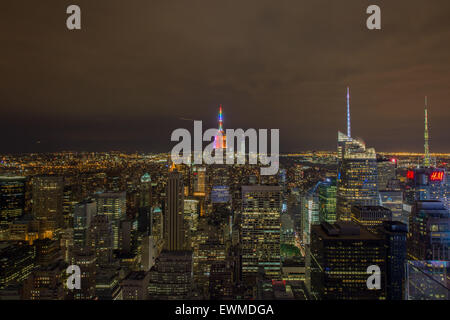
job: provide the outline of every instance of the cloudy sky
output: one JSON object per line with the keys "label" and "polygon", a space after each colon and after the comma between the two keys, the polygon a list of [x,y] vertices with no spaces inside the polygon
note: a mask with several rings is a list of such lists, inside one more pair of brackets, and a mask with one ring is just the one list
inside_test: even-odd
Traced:
{"label": "cloudy sky", "polygon": [[[216,126],[218,103],[224,104],[224,128],[279,128],[281,151],[320,150],[335,150],[338,129],[345,132],[346,86],[351,90],[352,133],[380,151],[421,151],[423,147],[423,107],[425,94],[429,97],[431,151],[450,152],[450,0],[370,0],[269,0],[164,0],[66,0],[2,2],[0,14],[0,99],[2,134],[0,152],[79,150],[170,151],[170,133],[177,128],[193,128],[191,119],[202,120],[205,128]],[[82,31],[69,31],[66,27],[66,6],[77,3],[82,9]],[[382,31],[371,31],[366,28],[366,7],[371,4],[380,5],[382,12]]]}

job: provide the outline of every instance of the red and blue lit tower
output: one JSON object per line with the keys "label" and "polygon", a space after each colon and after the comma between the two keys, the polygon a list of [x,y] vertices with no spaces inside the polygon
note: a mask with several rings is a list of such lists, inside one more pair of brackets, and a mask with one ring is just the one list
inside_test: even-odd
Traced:
{"label": "red and blue lit tower", "polygon": [[220,103],[219,108],[219,116],[218,121],[219,123],[218,134],[215,139],[215,148],[218,149],[225,149],[226,147],[226,136],[223,127],[223,119],[222,106]]}

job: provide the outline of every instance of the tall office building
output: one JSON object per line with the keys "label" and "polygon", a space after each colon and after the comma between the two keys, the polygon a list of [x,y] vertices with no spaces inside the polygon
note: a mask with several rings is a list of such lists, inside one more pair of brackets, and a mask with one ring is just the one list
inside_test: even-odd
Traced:
{"label": "tall office building", "polygon": [[448,210],[441,201],[433,200],[416,201],[412,209],[410,220],[410,226],[408,244],[408,254],[411,259],[420,261],[429,260],[450,261],[450,214]]}
{"label": "tall office building", "polygon": [[25,206],[25,195],[26,177],[18,176],[0,176],[0,224],[6,224],[18,219],[23,215]]}
{"label": "tall office building", "polygon": [[429,137],[428,118],[428,111],[427,113],[428,101],[427,96],[425,96],[424,120],[424,158],[423,163],[424,167],[430,167],[431,165],[431,158],[429,150]]}
{"label": "tall office building", "polygon": [[114,240],[114,233],[113,226],[110,220],[110,216],[106,215],[97,215],[92,218],[89,230],[89,234],[88,239],[90,245],[88,249],[95,253],[96,259],[96,265],[99,267],[103,267],[107,266],[111,264],[113,260]]}
{"label": "tall office building", "polygon": [[262,268],[267,278],[272,279],[279,279],[281,276],[280,243],[281,221],[280,217],[281,213],[281,188],[278,186],[242,186],[242,208],[240,224],[241,232],[240,238],[242,253],[242,275],[243,279],[254,280],[257,275],[260,268]]}
{"label": "tall office building", "polygon": [[378,187],[377,164],[376,153],[374,148],[366,148],[365,144],[362,140],[351,137],[350,120],[350,97],[349,88],[347,88],[347,135],[338,131],[338,159],[337,163],[338,167],[337,186],[337,220],[344,221],[351,221],[351,205],[379,205]]}
{"label": "tall office building", "polygon": [[203,196],[203,198],[206,194],[206,168],[204,167],[194,167],[193,169],[194,183],[194,196]]}
{"label": "tall office building", "polygon": [[302,239],[304,244],[309,244],[310,240],[310,234],[311,226],[314,225],[319,224],[319,198],[317,194],[315,189],[309,191],[301,197],[301,203],[302,228]]}
{"label": "tall office building", "polygon": [[112,226],[113,238],[113,249],[119,249],[120,243],[120,222],[126,219],[126,192],[105,192],[103,193],[94,194],[94,198],[97,204],[97,215],[103,215],[107,216]]}
{"label": "tall office building", "polygon": [[[338,222],[333,225],[326,223],[320,225],[312,226],[310,251],[311,257],[311,292],[312,296],[322,300],[337,299],[363,300],[368,299],[386,299],[385,276],[385,257],[384,240],[381,236],[374,234],[352,222]],[[369,290],[366,282],[368,278],[367,270],[370,265],[375,265],[380,267],[382,288],[378,290]]]}
{"label": "tall office building", "polygon": [[146,235],[151,235],[152,213],[152,181],[150,175],[146,172],[140,179],[139,189],[138,194],[138,231]]}
{"label": "tall office building", "polygon": [[88,235],[91,224],[92,218],[96,215],[97,211],[97,206],[95,201],[91,200],[86,200],[78,203],[74,206],[73,221],[73,242],[74,246],[83,247],[88,246]]}
{"label": "tall office building", "polygon": [[155,264],[150,270],[149,275],[148,293],[151,299],[187,299],[192,296],[193,278],[193,258],[192,251],[186,250],[190,245],[186,238],[185,230],[189,227],[184,215],[184,190],[183,175],[173,168],[169,173],[166,191],[166,210],[164,220],[164,249],[156,259]]}
{"label": "tall office building", "polygon": [[381,190],[385,190],[387,187],[389,181],[396,178],[396,164],[397,160],[395,159],[377,158],[377,176],[378,180],[377,181],[378,189]]}
{"label": "tall office building", "polygon": [[338,161],[337,198],[337,220],[344,221],[349,221],[351,218],[351,205],[379,205],[379,199],[377,183],[377,169],[376,154],[374,148],[366,148],[365,144],[360,140],[355,139],[345,136],[339,132],[338,135],[338,143],[341,149],[339,152],[341,157]]}
{"label": "tall office building", "polygon": [[171,251],[182,250],[187,249],[187,245],[185,237],[184,201],[184,187],[182,174],[175,170],[169,173],[167,188],[167,196],[164,229],[165,249]]}
{"label": "tall office building", "polygon": [[63,225],[63,178],[59,176],[37,176],[32,178],[32,211],[35,218],[39,223],[39,230],[40,236],[52,238],[54,232]]}
{"label": "tall office building", "polygon": [[319,203],[319,221],[322,222],[334,223],[336,220],[336,194],[337,190],[336,183],[336,179],[329,178],[318,187]]}
{"label": "tall office building", "polygon": [[380,235],[384,237],[385,245],[386,278],[386,298],[389,300],[403,300],[405,289],[405,281],[406,275],[405,271],[406,255],[407,227],[404,223],[396,221],[384,221],[379,227],[377,231]]}

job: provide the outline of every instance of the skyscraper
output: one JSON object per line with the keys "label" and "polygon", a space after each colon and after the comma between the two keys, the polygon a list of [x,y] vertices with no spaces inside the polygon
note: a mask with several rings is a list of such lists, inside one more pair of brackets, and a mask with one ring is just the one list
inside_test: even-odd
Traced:
{"label": "skyscraper", "polygon": [[91,225],[91,221],[97,212],[97,206],[95,201],[91,200],[86,200],[78,203],[74,206],[73,223],[73,228],[74,246],[83,247],[88,246],[88,237],[89,229]]}
{"label": "skyscraper", "polygon": [[310,190],[302,196],[301,201],[302,230],[302,238],[304,244],[309,244],[310,240],[310,234],[311,226],[314,225],[319,224],[319,198],[316,192],[316,188]]}
{"label": "skyscraper", "polygon": [[175,169],[169,173],[167,188],[167,197],[164,227],[165,249],[170,251],[183,250],[187,248],[185,236],[184,206],[184,187],[182,174]]}
{"label": "skyscraper", "polygon": [[318,187],[319,199],[319,221],[322,222],[334,223],[336,220],[336,194],[337,190],[336,183],[336,179],[329,178]]}
{"label": "skyscraper", "polygon": [[97,215],[92,218],[90,226],[89,233],[89,241],[90,247],[86,249],[89,249],[95,253],[96,259],[96,265],[100,267],[104,267],[108,266],[112,263],[113,259],[114,241],[114,236],[115,238],[113,227],[110,216],[106,215]]}
{"label": "skyscraper", "polygon": [[379,191],[380,190],[385,190],[389,181],[396,178],[396,159],[377,158],[377,175],[378,179],[377,183]]}
{"label": "skyscraper", "polygon": [[267,278],[272,279],[279,279],[281,266],[280,254],[281,208],[281,188],[278,186],[242,186],[242,198],[241,229],[242,269],[242,273],[243,279],[253,280],[257,275],[260,268],[262,268]]}
{"label": "skyscraper", "polygon": [[39,232],[41,237],[52,237],[54,232],[63,225],[63,178],[59,176],[37,176],[32,179],[33,188],[32,186],[32,195],[33,203],[32,207],[33,215],[39,223]]}
{"label": "skyscraper", "polygon": [[379,199],[377,183],[377,169],[376,154],[374,148],[366,148],[365,144],[360,140],[348,137],[339,132],[338,135],[338,152],[341,156],[338,160],[337,199],[337,220],[346,221],[350,221],[351,209],[351,205],[379,205]]}
{"label": "skyscraper", "polygon": [[105,192],[103,193],[98,193],[93,196],[97,204],[97,215],[106,215],[108,219],[112,226],[113,238],[113,249],[119,249],[120,239],[120,222],[126,218],[126,192]]}
{"label": "skyscraper", "polygon": [[386,278],[386,296],[388,300],[403,300],[405,287],[405,280],[406,276],[405,272],[406,254],[407,228],[406,224],[396,221],[384,221],[379,227],[377,231],[380,235],[384,237],[385,245]]}
{"label": "skyscraper", "polygon": [[0,176],[0,224],[5,224],[13,221],[19,218],[23,215],[24,211],[25,201],[25,189],[26,177],[16,176]]}
{"label": "skyscraper", "polygon": [[151,269],[149,273],[149,279],[148,292],[151,299],[187,299],[192,295],[193,265],[193,258],[189,240],[186,235],[188,224],[184,212],[184,186],[182,174],[172,167],[169,173],[166,191],[166,209],[164,219],[164,249],[156,259],[155,264]]}
{"label": "skyscraper", "polygon": [[[386,295],[385,280],[385,256],[384,241],[382,237],[372,233],[351,222],[338,222],[333,225],[326,223],[319,225],[312,226],[310,252],[311,250],[311,294],[317,298],[325,300],[334,299],[349,299],[354,300],[363,299],[385,299]],[[366,283],[368,277],[367,270],[370,265],[375,265],[380,267],[382,288],[378,290],[369,290]]]}
{"label": "skyscraper", "polygon": [[337,220],[346,221],[350,221],[351,209],[351,205],[379,205],[377,181],[377,166],[375,149],[366,147],[365,143],[359,139],[351,138],[349,101],[350,99],[349,88],[347,88],[347,135],[338,131],[338,153],[337,200]]}

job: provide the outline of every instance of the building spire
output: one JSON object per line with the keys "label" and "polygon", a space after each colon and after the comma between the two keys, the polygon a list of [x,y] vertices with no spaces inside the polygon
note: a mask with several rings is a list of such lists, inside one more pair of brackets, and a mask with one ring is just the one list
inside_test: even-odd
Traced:
{"label": "building spire", "polygon": [[424,165],[425,167],[429,167],[431,164],[429,149],[429,136],[428,123],[427,104],[427,96],[425,96],[425,117],[424,122],[425,120],[424,137]]}
{"label": "building spire", "polygon": [[218,120],[219,124],[218,133],[215,139],[215,149],[219,149],[226,148],[226,136],[223,127],[223,119],[222,106],[220,103],[219,108],[219,115]]}
{"label": "building spire", "polygon": [[349,87],[347,87],[347,136],[350,137],[351,137],[351,133],[350,116],[350,98]]}
{"label": "building spire", "polygon": [[223,132],[223,119],[222,110],[222,106],[220,103],[219,108],[219,131],[222,132]]}

